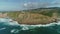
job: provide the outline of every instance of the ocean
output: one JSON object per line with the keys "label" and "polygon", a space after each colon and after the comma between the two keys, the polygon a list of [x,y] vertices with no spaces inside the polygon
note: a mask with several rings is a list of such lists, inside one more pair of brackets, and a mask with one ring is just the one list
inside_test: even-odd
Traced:
{"label": "ocean", "polygon": [[7,18],[0,18],[0,34],[60,34],[60,21],[58,21],[58,23],[53,22],[53,23],[42,25],[43,24],[34,25],[30,25],[22,24],[18,24],[18,22],[16,21],[11,20],[13,19]]}

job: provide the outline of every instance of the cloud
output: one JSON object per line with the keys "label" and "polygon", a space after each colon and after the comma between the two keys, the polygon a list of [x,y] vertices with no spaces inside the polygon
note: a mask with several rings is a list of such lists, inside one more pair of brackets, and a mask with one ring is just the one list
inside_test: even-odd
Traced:
{"label": "cloud", "polygon": [[60,0],[56,0],[50,3],[57,5],[60,4]]}
{"label": "cloud", "polygon": [[60,0],[53,0],[55,1],[51,2],[50,3],[48,6],[49,7],[60,7]]}
{"label": "cloud", "polygon": [[28,9],[32,9],[39,8],[50,7],[52,6],[55,7],[53,6],[58,7],[60,6],[60,0],[7,0],[9,1],[5,0],[0,0],[0,10],[19,10]]}
{"label": "cloud", "polygon": [[39,2],[28,2],[24,3],[24,8],[29,9],[41,8],[52,6],[58,4],[56,3],[57,4],[53,3],[56,1],[51,1],[45,0],[47,1],[43,0],[39,0],[41,1],[36,0]]}
{"label": "cloud", "polygon": [[31,9],[39,8],[43,8],[49,6],[51,4],[47,2],[42,3],[34,2],[27,2],[29,3],[24,3],[24,8]]}

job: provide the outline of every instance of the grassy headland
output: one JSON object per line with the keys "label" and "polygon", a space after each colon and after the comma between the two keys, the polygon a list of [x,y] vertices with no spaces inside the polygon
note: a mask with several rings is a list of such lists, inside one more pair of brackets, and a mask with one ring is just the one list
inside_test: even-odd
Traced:
{"label": "grassy headland", "polygon": [[60,15],[60,8],[40,8],[38,9],[27,10],[19,11],[14,12],[16,11],[10,12],[1,12],[3,13],[7,13],[8,16],[14,20],[18,21],[18,23],[23,24],[47,24],[52,22],[56,20],[54,19],[57,19],[57,17],[60,17],[59,13]]}

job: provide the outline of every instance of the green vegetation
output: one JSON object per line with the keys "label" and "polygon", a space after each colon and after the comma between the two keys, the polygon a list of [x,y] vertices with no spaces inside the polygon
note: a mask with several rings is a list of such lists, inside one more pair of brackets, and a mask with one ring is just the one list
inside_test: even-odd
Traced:
{"label": "green vegetation", "polygon": [[[60,12],[60,9],[56,8],[55,9],[53,8],[39,8],[41,9],[37,9],[27,10],[19,11],[15,11],[11,12],[13,11],[9,12],[1,12],[4,13],[2,14],[7,13],[8,16],[13,19],[19,22],[20,23],[22,23],[27,24],[25,23],[29,24],[33,23],[31,24],[35,23],[33,24],[38,23],[36,24],[41,23],[47,23],[52,21],[54,16],[55,19],[57,15],[59,18],[60,14],[59,16]],[[55,16],[54,14],[55,12]]]}

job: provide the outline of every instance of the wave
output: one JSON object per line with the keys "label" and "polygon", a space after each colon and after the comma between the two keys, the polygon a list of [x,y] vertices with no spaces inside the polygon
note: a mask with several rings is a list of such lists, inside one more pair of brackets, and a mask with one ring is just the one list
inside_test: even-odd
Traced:
{"label": "wave", "polygon": [[56,25],[60,25],[60,21],[57,22],[59,23],[54,22],[49,24],[43,24],[45,25],[40,24],[36,25],[32,25],[22,24],[18,24],[18,22],[16,21],[12,21],[14,20],[7,18],[9,19],[5,18],[0,18],[0,23],[3,23],[5,25],[15,26],[19,26],[22,27],[22,30],[26,30],[31,29],[38,27],[47,27]]}
{"label": "wave", "polygon": [[[55,22],[49,24],[44,24],[43,26],[42,24],[38,24],[38,25],[27,25],[27,24],[18,24],[18,22],[17,21],[14,21],[12,19],[7,19],[7,18],[0,18],[0,34],[9,34],[10,33],[11,34],[12,33],[12,34],[44,34],[45,32],[46,34],[48,33],[48,34],[57,34],[58,33],[60,34],[60,21],[57,22],[56,24]],[[6,31],[5,33],[4,31]],[[8,32],[7,32],[8,31]],[[4,32],[4,33],[3,32]]]}

